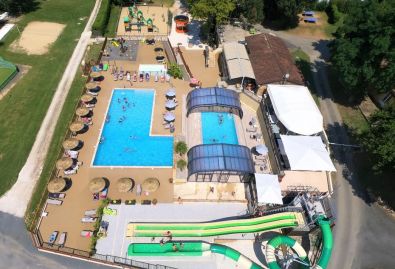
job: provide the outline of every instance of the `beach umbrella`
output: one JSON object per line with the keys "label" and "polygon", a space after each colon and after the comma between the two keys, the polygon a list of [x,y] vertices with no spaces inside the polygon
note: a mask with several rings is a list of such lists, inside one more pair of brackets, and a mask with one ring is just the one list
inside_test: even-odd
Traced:
{"label": "beach umbrella", "polygon": [[134,183],[133,179],[125,177],[123,178],[118,179],[117,183],[117,187],[119,192],[127,192],[134,188]]}
{"label": "beach umbrella", "polygon": [[77,108],[77,109],[75,113],[76,115],[81,117],[84,116],[88,115],[90,112],[90,110],[88,108],[84,107],[81,107]]}
{"label": "beach umbrella", "polygon": [[91,72],[90,75],[92,78],[99,78],[101,76],[100,72]]}
{"label": "beach umbrella", "polygon": [[48,184],[47,188],[50,193],[54,193],[61,192],[66,186],[66,182],[65,178],[54,178],[56,179],[52,179]]}
{"label": "beach umbrella", "polygon": [[174,108],[178,105],[172,100],[168,100],[167,102],[166,100],[165,107],[167,108],[171,108],[169,109]]}
{"label": "beach umbrella", "polygon": [[89,190],[93,193],[97,193],[101,191],[105,188],[106,184],[106,182],[104,178],[102,177],[98,177],[90,180],[89,185]]}
{"label": "beach umbrella", "polygon": [[256,148],[257,153],[261,154],[259,155],[264,155],[268,153],[268,149],[266,145],[260,144],[261,145],[257,145]]}
{"label": "beach umbrella", "polygon": [[166,93],[167,96],[172,97],[176,96],[176,90],[174,88],[170,88]]}
{"label": "beach umbrella", "polygon": [[66,170],[72,167],[74,163],[73,159],[72,159],[68,157],[64,157],[60,159],[56,162],[56,165],[57,169],[62,170]]}
{"label": "beach umbrella", "polygon": [[146,192],[153,192],[157,191],[160,185],[160,183],[158,179],[156,178],[146,178],[142,184],[142,190]]}
{"label": "beach umbrella", "polygon": [[77,122],[73,122],[70,126],[70,128],[69,126],[70,131],[74,132],[78,132],[84,129],[85,126],[83,122],[79,121],[75,121]]}
{"label": "beach umbrella", "polygon": [[86,94],[82,95],[80,100],[84,102],[89,102],[93,100],[95,98],[91,95]]}
{"label": "beach umbrella", "polygon": [[67,150],[75,149],[80,144],[80,140],[74,138],[70,138],[66,140],[65,140],[62,145],[63,145],[63,148]]}
{"label": "beach umbrella", "polygon": [[85,86],[87,90],[95,89],[98,85],[94,82],[90,82],[85,85]]}
{"label": "beach umbrella", "polygon": [[166,112],[164,116],[164,119],[169,122],[174,121],[175,119],[175,115],[171,112]]}

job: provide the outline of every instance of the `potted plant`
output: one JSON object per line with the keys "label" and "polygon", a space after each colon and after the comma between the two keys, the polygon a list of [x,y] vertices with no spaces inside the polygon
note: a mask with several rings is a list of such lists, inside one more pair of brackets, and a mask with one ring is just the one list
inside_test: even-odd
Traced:
{"label": "potted plant", "polygon": [[183,159],[181,159],[177,161],[177,168],[181,170],[182,171],[184,170],[187,164],[185,160]]}
{"label": "potted plant", "polygon": [[178,141],[175,146],[175,152],[179,154],[181,156],[183,156],[188,150],[187,144],[183,141]]}

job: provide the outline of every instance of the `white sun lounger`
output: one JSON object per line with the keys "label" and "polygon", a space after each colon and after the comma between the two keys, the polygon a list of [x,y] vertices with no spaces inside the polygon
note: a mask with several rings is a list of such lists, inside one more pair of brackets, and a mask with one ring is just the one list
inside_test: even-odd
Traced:
{"label": "white sun lounger", "polygon": [[95,217],[83,217],[81,220],[82,223],[93,223],[95,222],[97,218]]}
{"label": "white sun lounger", "polygon": [[86,210],[84,214],[85,216],[90,217],[97,215],[96,214],[96,210],[94,209],[90,210]]}
{"label": "white sun lounger", "polygon": [[257,128],[255,127],[251,127],[253,128],[246,128],[246,131],[249,132],[256,132],[257,130]]}
{"label": "white sun lounger", "polygon": [[61,200],[51,199],[47,199],[47,204],[58,205],[62,205],[63,201]]}
{"label": "white sun lounger", "polygon": [[76,174],[77,173],[77,169],[72,169],[74,170],[65,170],[64,173],[65,175],[69,175]]}
{"label": "white sun lounger", "polygon": [[92,237],[93,233],[92,231],[88,230],[85,230],[81,231],[80,235],[83,237],[87,237],[88,238]]}
{"label": "white sun lounger", "polygon": [[64,246],[67,236],[67,232],[62,232],[59,237],[57,244],[62,247]]}

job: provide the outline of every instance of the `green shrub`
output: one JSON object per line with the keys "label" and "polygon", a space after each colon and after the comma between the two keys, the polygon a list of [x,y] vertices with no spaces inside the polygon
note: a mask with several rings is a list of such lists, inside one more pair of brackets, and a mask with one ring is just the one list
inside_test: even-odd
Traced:
{"label": "green shrub", "polygon": [[326,12],[328,16],[328,23],[333,24],[337,23],[340,19],[341,18],[341,14],[336,4],[332,2],[330,2],[325,11],[327,11]]}
{"label": "green shrub", "polygon": [[188,148],[185,142],[181,141],[180,141],[176,143],[175,148],[175,152],[179,154],[181,156],[185,154],[187,152]]}
{"label": "green shrub", "polygon": [[107,24],[110,16],[111,8],[111,0],[103,0],[98,13],[95,21],[92,26],[92,30],[96,33],[94,34],[103,35],[107,27]]}
{"label": "green shrub", "polygon": [[175,78],[181,79],[183,76],[182,71],[178,64],[174,63],[170,63],[169,65],[168,72],[169,75]]}
{"label": "green shrub", "polygon": [[177,161],[177,168],[181,170],[182,171],[184,170],[187,164],[185,160],[183,159],[181,159]]}

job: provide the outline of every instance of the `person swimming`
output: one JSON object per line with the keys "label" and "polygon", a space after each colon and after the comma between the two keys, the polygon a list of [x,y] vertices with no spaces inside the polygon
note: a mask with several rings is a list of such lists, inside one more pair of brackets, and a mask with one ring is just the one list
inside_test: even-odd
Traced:
{"label": "person swimming", "polygon": [[125,113],[126,109],[126,108],[123,104],[122,109]]}
{"label": "person swimming", "polygon": [[101,136],[99,143],[101,143],[99,144],[103,143],[105,139],[104,136]]}
{"label": "person swimming", "polygon": [[107,123],[111,122],[110,121],[110,115],[107,115],[105,121]]}

